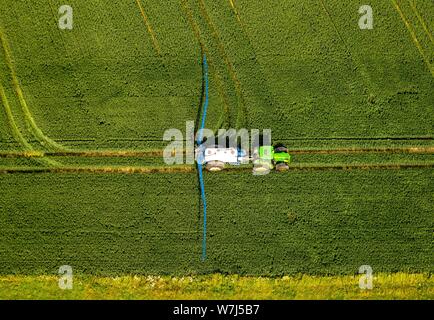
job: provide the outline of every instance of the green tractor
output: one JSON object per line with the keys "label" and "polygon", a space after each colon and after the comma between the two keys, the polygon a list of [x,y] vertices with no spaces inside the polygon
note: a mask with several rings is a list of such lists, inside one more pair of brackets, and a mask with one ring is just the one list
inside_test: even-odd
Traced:
{"label": "green tractor", "polygon": [[263,174],[267,173],[274,168],[280,172],[289,170],[289,164],[291,160],[288,150],[284,145],[279,143],[274,146],[260,146],[253,152],[253,156],[254,172],[259,174]]}
{"label": "green tractor", "polygon": [[289,164],[291,160],[291,157],[287,148],[283,144],[279,143],[274,146],[273,160],[274,162],[276,171],[285,171],[289,170]]}

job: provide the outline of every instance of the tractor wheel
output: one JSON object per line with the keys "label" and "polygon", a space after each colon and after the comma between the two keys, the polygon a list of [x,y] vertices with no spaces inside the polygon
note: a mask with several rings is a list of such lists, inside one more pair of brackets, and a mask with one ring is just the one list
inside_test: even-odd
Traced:
{"label": "tractor wheel", "polygon": [[264,174],[268,171],[270,171],[270,168],[268,166],[264,165],[255,165],[253,168],[253,172],[259,174]]}
{"label": "tractor wheel", "polygon": [[206,164],[206,170],[209,171],[214,172],[223,170],[225,165],[223,162],[219,161],[211,161]]}
{"label": "tractor wheel", "polygon": [[277,164],[276,165],[276,171],[281,172],[289,170],[289,166],[286,163],[282,162]]}

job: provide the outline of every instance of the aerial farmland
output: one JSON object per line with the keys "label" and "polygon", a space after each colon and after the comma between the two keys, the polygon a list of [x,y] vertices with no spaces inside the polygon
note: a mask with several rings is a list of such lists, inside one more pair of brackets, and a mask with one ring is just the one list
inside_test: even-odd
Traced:
{"label": "aerial farmland", "polygon": [[[429,0],[272,0],[121,0],[105,1],[69,0],[0,0],[0,299],[434,299],[434,245],[434,2]],[[235,143],[228,145],[217,139],[226,132],[236,132]],[[240,144],[242,132],[248,141]]]}

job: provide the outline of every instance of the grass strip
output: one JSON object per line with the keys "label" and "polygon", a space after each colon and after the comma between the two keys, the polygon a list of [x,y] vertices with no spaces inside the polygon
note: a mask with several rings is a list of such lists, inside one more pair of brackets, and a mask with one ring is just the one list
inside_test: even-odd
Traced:
{"label": "grass strip", "polygon": [[59,277],[52,275],[31,276],[27,275],[0,276],[0,299],[76,299],[83,300],[94,299],[98,300],[109,299],[149,299],[153,300],[168,299],[232,299],[247,300],[263,299],[267,300],[332,299],[425,299],[430,300],[434,298],[434,280],[431,275],[401,273],[384,273],[374,274],[373,281],[373,288],[369,290],[360,289],[359,284],[360,275],[328,276],[300,275],[277,277],[258,277],[216,274],[182,277],[160,276],[140,276],[132,275],[113,277],[105,277],[78,275],[73,278],[73,288],[69,290],[62,290],[58,287]]}

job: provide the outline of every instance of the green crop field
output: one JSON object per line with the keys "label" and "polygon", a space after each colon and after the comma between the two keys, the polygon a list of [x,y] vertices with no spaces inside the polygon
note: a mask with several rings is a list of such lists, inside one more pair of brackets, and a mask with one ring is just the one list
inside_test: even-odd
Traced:
{"label": "green crop field", "polygon": [[[61,265],[70,265],[82,279],[112,287],[108,277],[169,277],[198,277],[206,283],[213,273],[244,286],[243,277],[266,277],[270,281],[256,298],[433,298],[434,162],[434,1],[424,0],[372,0],[365,4],[358,0],[261,0],[124,0],[104,1],[68,0],[73,10],[73,29],[59,29],[61,0],[0,0],[0,299],[32,297],[31,291],[42,287],[28,284],[57,276]],[[198,125],[204,102],[204,54],[208,60],[209,104],[205,126],[210,129],[271,129],[273,142],[285,142],[293,159],[287,172],[253,176],[251,166],[231,167],[219,173],[205,172],[204,177],[207,205],[206,261],[202,261],[204,216],[196,166],[189,163],[170,167],[163,160],[163,149],[170,143],[162,138],[167,129],[179,129],[185,136],[187,120]],[[271,287],[275,277],[334,277],[352,282],[363,264],[390,280],[379,292],[361,295],[325,290],[323,296],[313,295],[309,282],[300,283],[296,293],[280,294],[282,284],[276,283],[276,295]],[[425,289],[386,293],[400,273],[413,279]],[[372,5],[374,21],[373,30],[359,29],[360,5]],[[252,297],[228,290],[227,295],[175,294],[175,297]],[[111,292],[108,297],[152,297],[150,292],[118,294]],[[84,289],[65,298],[104,297],[88,293]],[[53,298],[52,287],[37,297]],[[173,292],[153,297],[173,297]],[[407,286],[416,286],[412,279]]]}

